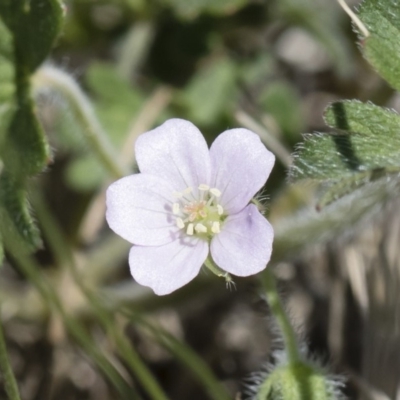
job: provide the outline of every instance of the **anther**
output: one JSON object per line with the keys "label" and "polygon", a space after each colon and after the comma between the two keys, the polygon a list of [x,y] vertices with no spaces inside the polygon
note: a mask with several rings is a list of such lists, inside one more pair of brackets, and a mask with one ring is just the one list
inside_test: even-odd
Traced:
{"label": "anther", "polygon": [[182,219],[181,218],[177,218],[176,220],[176,224],[179,229],[183,229],[185,226],[185,225]]}
{"label": "anther", "polygon": [[214,233],[220,233],[220,223],[218,221],[214,221],[212,225],[211,230]]}
{"label": "anther", "polygon": [[173,214],[177,215],[179,213],[180,207],[179,203],[173,203],[173,207],[172,210]]}
{"label": "anther", "polygon": [[197,223],[195,227],[195,231],[198,233],[206,233],[207,231],[207,227],[201,223]]}
{"label": "anther", "polygon": [[192,191],[192,187],[188,187],[182,192],[185,194],[190,194]]}
{"label": "anther", "polygon": [[216,197],[220,197],[221,195],[221,191],[216,188],[211,188],[210,191],[211,195],[212,194]]}
{"label": "anther", "polygon": [[190,223],[187,227],[186,233],[189,235],[193,235],[194,233],[194,224],[192,223]]}
{"label": "anther", "polygon": [[222,215],[223,213],[223,207],[219,204],[218,203],[217,208],[218,215]]}
{"label": "anther", "polygon": [[208,185],[204,184],[200,184],[198,187],[198,189],[202,191],[206,191],[210,189],[210,187]]}
{"label": "anther", "polygon": [[184,195],[180,192],[175,192],[174,191],[173,196],[177,198],[182,198],[183,196]]}

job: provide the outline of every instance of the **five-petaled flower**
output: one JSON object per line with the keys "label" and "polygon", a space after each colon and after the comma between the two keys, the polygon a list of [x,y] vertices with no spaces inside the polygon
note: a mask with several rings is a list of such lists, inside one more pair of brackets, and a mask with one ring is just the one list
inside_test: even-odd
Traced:
{"label": "five-petaled flower", "polygon": [[138,283],[151,287],[158,296],[168,294],[189,282],[197,275],[210,252],[213,261],[223,270],[238,276],[248,276],[262,271],[270,259],[272,249],[273,229],[251,201],[253,197],[264,185],[272,169],[275,159],[274,155],[264,147],[257,135],[246,129],[231,129],[220,134],[209,149],[200,131],[191,122],[172,118],[159,127],[140,136],[135,145],[136,158],[140,173],[125,177],[113,183],[107,190],[107,210],[106,217],[109,225],[115,232],[134,245],[130,250],[129,262],[132,275]]}

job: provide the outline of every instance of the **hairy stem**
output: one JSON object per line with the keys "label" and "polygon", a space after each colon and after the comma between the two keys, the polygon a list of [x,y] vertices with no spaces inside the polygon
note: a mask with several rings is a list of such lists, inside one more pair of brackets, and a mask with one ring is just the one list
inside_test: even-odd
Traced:
{"label": "hairy stem", "polygon": [[120,178],[130,173],[128,169],[120,163],[118,154],[114,149],[100,123],[97,118],[91,103],[75,81],[71,76],[61,70],[51,66],[45,65],[37,71],[34,77],[34,83],[38,89],[48,87],[61,93],[68,102],[71,107],[76,118],[82,126],[86,141],[100,161],[111,175],[115,178]]}
{"label": "hairy stem", "polygon": [[300,359],[296,336],[294,332],[293,328],[285,311],[277,290],[276,280],[271,270],[268,267],[262,274],[262,283],[266,293],[267,301],[276,320],[281,330],[283,337],[289,363],[296,363]]}

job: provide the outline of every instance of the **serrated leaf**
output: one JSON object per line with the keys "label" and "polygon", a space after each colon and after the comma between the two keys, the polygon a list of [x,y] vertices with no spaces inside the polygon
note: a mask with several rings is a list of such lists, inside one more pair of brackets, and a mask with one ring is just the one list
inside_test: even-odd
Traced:
{"label": "serrated leaf", "polygon": [[319,196],[318,201],[316,205],[316,209],[320,210],[325,207],[356,190],[367,183],[372,179],[370,171],[365,172],[355,173],[354,175],[334,183],[323,189],[323,194]]}
{"label": "serrated leaf", "polygon": [[42,128],[39,123],[33,110],[33,106],[30,99],[26,99],[28,104],[19,107],[13,116],[8,128],[8,133],[5,145],[3,150],[1,156],[8,171],[9,171],[19,179],[24,176],[32,176],[42,171],[44,167],[50,162],[50,151]]}
{"label": "serrated leaf", "polygon": [[400,116],[394,112],[374,105],[370,103],[363,103],[356,101],[346,101],[334,103],[328,107],[326,113],[326,120],[329,125],[337,129],[335,133],[307,135],[296,156],[290,174],[293,179],[309,178],[319,180],[331,180],[335,181],[348,178],[356,173],[368,171],[374,172],[383,169],[392,172],[400,168]]}
{"label": "serrated leaf", "polygon": [[30,250],[33,250],[37,248],[41,245],[41,240],[39,232],[33,221],[29,211],[29,207],[27,199],[27,189],[3,170],[0,176],[0,198],[1,218],[0,231],[3,237],[13,236],[16,240],[23,241]]}
{"label": "serrated leaf", "polygon": [[0,16],[14,37],[15,54],[15,58],[18,65],[25,70],[25,73],[32,73],[44,60],[47,56],[59,32],[63,17],[63,9],[59,0],[36,0],[32,1],[24,0],[2,0],[0,3]]}
{"label": "serrated leaf", "polygon": [[370,36],[362,41],[362,50],[365,56],[368,60],[383,78],[396,89],[400,91],[400,11],[400,0],[364,0],[359,9],[359,16],[362,21],[370,32]]}
{"label": "serrated leaf", "polygon": [[188,109],[189,119],[200,125],[209,125],[233,106],[237,89],[236,82],[238,71],[235,65],[230,61],[225,59],[221,59],[203,68],[192,80],[186,88],[182,96],[183,102]]}

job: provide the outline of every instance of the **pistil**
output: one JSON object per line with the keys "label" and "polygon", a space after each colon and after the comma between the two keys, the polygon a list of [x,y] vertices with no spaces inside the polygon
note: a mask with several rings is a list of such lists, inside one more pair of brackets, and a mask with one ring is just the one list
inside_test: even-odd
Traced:
{"label": "pistil", "polygon": [[198,185],[198,197],[197,199],[191,187],[189,187],[182,192],[174,193],[178,201],[173,203],[172,208],[172,213],[176,217],[176,224],[179,229],[184,229],[186,234],[190,236],[197,235],[201,237],[205,237],[205,235],[210,235],[219,234],[224,212],[223,207],[218,203],[218,199],[221,195],[221,191],[216,188],[212,188],[205,184]]}

